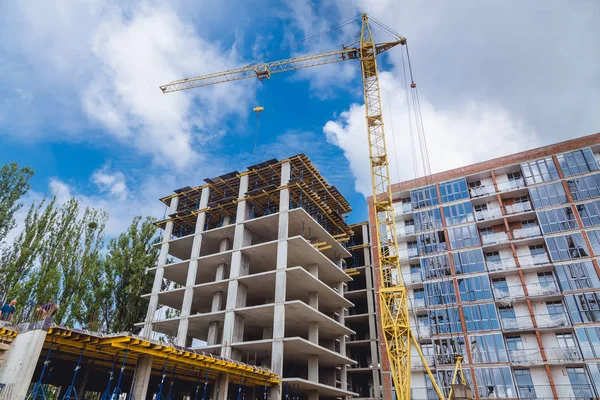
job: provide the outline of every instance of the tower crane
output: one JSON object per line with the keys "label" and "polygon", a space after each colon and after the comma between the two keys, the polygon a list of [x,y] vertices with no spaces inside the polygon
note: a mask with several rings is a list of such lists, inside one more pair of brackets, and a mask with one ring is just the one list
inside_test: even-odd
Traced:
{"label": "tower crane", "polygon": [[[445,397],[428,365],[415,337],[410,330],[407,290],[403,283],[401,274],[389,169],[389,160],[386,148],[377,62],[377,56],[399,45],[406,46],[406,38],[395,34],[395,41],[376,43],[372,34],[369,17],[363,12],[359,41],[352,46],[343,46],[342,50],[337,50],[302,56],[272,62],[255,64],[236,69],[183,79],[171,82],[159,87],[164,93],[168,93],[233,81],[257,77],[261,81],[269,78],[274,74],[351,60],[360,60],[364,92],[370,165],[372,181],[373,207],[376,215],[375,224],[377,255],[379,262],[379,299],[380,323],[385,343],[397,400],[410,400],[410,362],[411,344],[414,344],[426,370],[440,399]],[[465,382],[461,364],[461,357],[458,357],[452,380],[453,385],[458,377],[464,386]],[[452,398],[452,386],[448,398]]]}

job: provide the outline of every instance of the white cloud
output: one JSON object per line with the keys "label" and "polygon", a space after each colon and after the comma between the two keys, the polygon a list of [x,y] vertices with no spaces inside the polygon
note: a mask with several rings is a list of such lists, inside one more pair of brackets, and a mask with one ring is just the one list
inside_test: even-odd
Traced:
{"label": "white cloud", "polygon": [[[229,47],[210,38],[205,26],[214,26],[210,15],[201,15],[192,20],[183,4],[152,1],[142,3],[62,0],[51,6],[30,7],[25,5],[7,9],[5,15],[15,23],[0,25],[0,36],[15,38],[0,52],[8,61],[6,67],[0,64],[0,72],[6,71],[12,78],[3,86],[16,97],[3,104],[11,113],[0,113],[0,124],[10,128],[4,131],[21,138],[26,130],[30,135],[47,140],[83,140],[107,142],[107,134],[125,146],[134,148],[142,154],[151,155],[155,163],[186,167],[201,160],[204,156],[203,145],[225,133],[223,125],[233,115],[245,117],[250,109],[249,105],[254,95],[253,86],[242,83],[210,87],[195,91],[165,95],[160,91],[159,86],[173,80],[227,69],[244,64],[235,49],[235,43]],[[61,135],[45,134],[51,130],[39,129],[45,124],[70,127],[61,131]],[[103,128],[102,137],[92,130],[98,127]],[[23,85],[17,91],[13,86],[15,81]],[[16,114],[28,115],[24,119]]]}
{"label": "white cloud", "polygon": [[[425,99],[421,99],[421,108],[424,124],[431,169],[433,173],[524,150],[541,144],[539,139],[533,130],[525,125],[519,118],[502,107],[488,103],[472,101],[454,105],[450,108],[437,107]],[[410,139],[404,81],[388,72],[381,72],[380,77],[384,120],[388,153],[390,161],[390,173],[394,182],[413,178],[417,175],[422,175],[423,170],[416,132],[414,151]],[[327,141],[341,148],[350,164],[350,168],[356,180],[356,190],[366,196],[371,196],[371,180],[368,158],[367,133],[364,105],[353,104],[336,119],[328,121],[323,128]],[[415,164],[419,168],[415,172]]]}
{"label": "white cloud", "polygon": [[121,171],[111,172],[109,164],[104,166],[104,167],[95,171],[94,172],[91,177],[92,182],[97,185],[100,190],[118,198],[123,199],[127,196],[128,190],[126,183],[125,176]]}

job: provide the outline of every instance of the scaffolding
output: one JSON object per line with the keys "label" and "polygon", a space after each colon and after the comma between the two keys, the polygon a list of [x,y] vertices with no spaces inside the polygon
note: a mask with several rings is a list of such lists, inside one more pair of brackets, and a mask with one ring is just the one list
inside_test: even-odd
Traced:
{"label": "scaffolding", "polygon": [[[209,230],[221,226],[227,217],[232,224],[236,220],[237,204],[241,201],[249,201],[250,219],[278,212],[280,203],[280,191],[289,188],[290,198],[289,209],[302,208],[338,241],[348,242],[353,231],[344,218],[352,208],[336,187],[328,184],[311,161],[303,153],[283,160],[273,159],[249,166],[245,172],[234,171],[211,179],[205,179],[205,184],[195,187],[189,186],[175,190],[174,194],[165,197],[160,200],[168,207],[175,196],[179,198],[177,210],[155,224],[163,230],[168,222],[173,222],[173,236],[180,237],[195,233],[197,215],[205,211],[206,217],[203,230]],[[281,185],[281,164],[289,162],[291,170],[291,178],[286,185]],[[248,175],[248,190],[243,197],[239,197],[240,182],[243,175]],[[208,205],[200,210],[200,199],[203,189],[209,187]]]}

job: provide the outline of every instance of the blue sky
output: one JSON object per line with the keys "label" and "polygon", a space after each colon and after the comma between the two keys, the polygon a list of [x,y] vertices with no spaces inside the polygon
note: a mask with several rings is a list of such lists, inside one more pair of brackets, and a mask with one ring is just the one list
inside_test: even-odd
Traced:
{"label": "blue sky", "polygon": [[[332,184],[336,185],[354,206],[351,223],[367,218],[363,195],[370,192],[364,114],[358,63],[349,62],[277,76],[268,82],[244,81],[164,96],[157,87],[175,79],[237,67],[265,59],[364,10],[408,38],[415,76],[418,86],[433,172],[600,131],[600,54],[598,48],[600,4],[594,0],[564,3],[537,1],[459,1],[402,2],[389,0],[315,1],[203,1],[143,2],[80,0],[58,0],[54,2],[3,2],[0,6],[0,142],[0,163],[16,161],[36,169],[28,202],[51,190],[63,198],[76,195],[85,206],[106,208],[111,214],[108,235],[118,234],[136,214],[162,216],[164,210],[157,199],[181,186],[201,184],[204,177],[211,177],[273,157],[281,158],[304,151]],[[409,137],[400,52],[392,50],[380,62],[385,118],[393,159],[393,180],[413,178],[415,174]],[[351,43],[359,28],[357,24],[280,54],[276,58],[341,48],[342,43]],[[255,118],[251,107],[264,105],[256,154],[252,153]]]}

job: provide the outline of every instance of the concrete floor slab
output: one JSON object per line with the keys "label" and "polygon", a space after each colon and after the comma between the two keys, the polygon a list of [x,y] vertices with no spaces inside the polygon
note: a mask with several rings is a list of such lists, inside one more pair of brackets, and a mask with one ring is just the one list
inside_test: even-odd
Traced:
{"label": "concrete floor slab", "polygon": [[352,392],[340,389],[327,385],[319,383],[311,382],[307,380],[299,378],[282,378],[282,384],[284,395],[285,391],[286,384],[292,385],[299,390],[303,392],[312,391],[318,391],[320,399],[357,396],[357,394]]}
{"label": "concrete floor slab", "polygon": [[[227,250],[229,251],[203,256],[198,258],[198,263],[196,277],[196,284],[211,282],[215,280],[217,265],[222,263],[226,264],[226,276],[229,276],[229,267],[231,263],[232,250]],[[169,264],[164,267],[164,278],[182,285],[186,284],[187,275],[190,261],[186,260],[172,264]],[[154,271],[159,267],[149,268],[149,271]]]}
{"label": "concrete floor slab", "polygon": [[169,254],[181,260],[188,260],[191,256],[192,242],[193,244],[194,234],[189,235],[174,239],[169,241]]}
{"label": "concrete floor slab", "polygon": [[[348,364],[356,364],[356,361],[330,350],[312,343],[307,340],[300,337],[289,337],[283,339],[284,345],[284,363],[293,363],[306,364],[308,355],[319,355],[319,366],[333,367]],[[271,339],[260,340],[237,343],[233,343],[232,347],[237,349],[245,353],[255,353],[260,356],[264,354],[270,354],[273,340]]]}
{"label": "concrete floor slab", "polygon": [[302,208],[297,208],[289,211],[289,236],[303,235],[305,238],[310,239],[313,243],[324,242],[333,247],[324,251],[322,253],[331,259],[333,259],[336,253],[343,258],[352,257],[351,253],[336,240]]}
{"label": "concrete floor slab", "polygon": [[345,322],[352,323],[361,322],[368,323],[368,321],[370,314],[366,313],[365,314],[347,315],[345,317]]}
{"label": "concrete floor slab", "polygon": [[[336,291],[319,280],[302,267],[293,267],[286,270],[286,280],[287,284],[286,295],[286,300],[300,300],[308,304],[309,302],[309,292],[315,292],[319,293],[319,309],[324,312],[336,311],[342,307],[352,307],[353,303],[343,297]],[[276,270],[242,277],[238,280],[248,286],[248,300],[253,299],[253,302],[247,300],[247,304],[256,304],[256,301],[264,300],[266,298],[274,298],[275,294],[275,280]]]}

